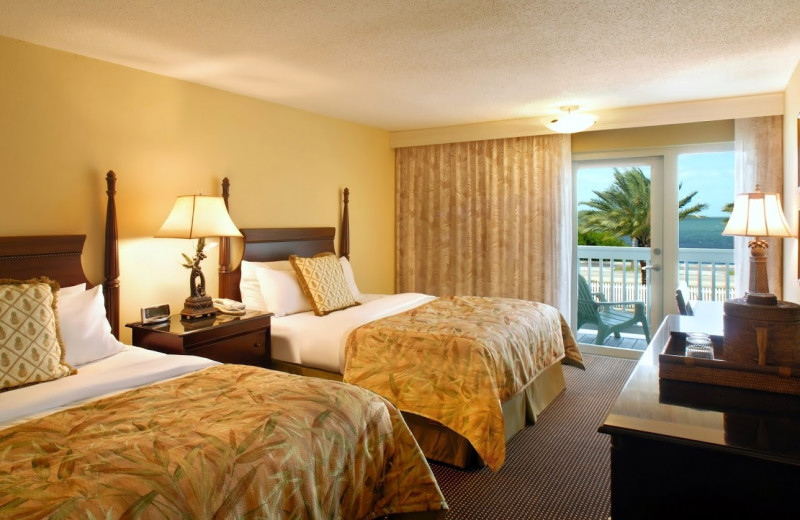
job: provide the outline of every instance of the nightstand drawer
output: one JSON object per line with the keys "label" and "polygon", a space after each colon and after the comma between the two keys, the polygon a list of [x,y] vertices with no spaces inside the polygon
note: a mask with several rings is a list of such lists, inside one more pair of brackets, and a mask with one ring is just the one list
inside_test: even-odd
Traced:
{"label": "nightstand drawer", "polygon": [[195,348],[186,348],[185,354],[200,356],[221,362],[262,366],[268,366],[269,362],[267,355],[265,331],[246,334],[237,337],[227,338],[223,341],[208,344]]}
{"label": "nightstand drawer", "polygon": [[269,367],[271,355],[271,338],[270,334],[272,314],[249,310],[245,315],[234,317],[222,315],[210,319],[196,320],[183,320],[180,315],[173,315],[168,322],[152,325],[146,325],[139,322],[127,324],[132,330],[132,341],[133,345],[169,354],[184,354],[200,356],[224,363],[242,364]]}

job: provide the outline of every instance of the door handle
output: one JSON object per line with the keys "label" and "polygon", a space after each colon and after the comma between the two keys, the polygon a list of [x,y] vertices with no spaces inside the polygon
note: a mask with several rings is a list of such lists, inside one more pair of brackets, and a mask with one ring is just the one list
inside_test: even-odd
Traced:
{"label": "door handle", "polygon": [[647,265],[641,268],[642,271],[646,271],[651,270],[658,272],[662,269],[660,264],[653,264],[651,265]]}

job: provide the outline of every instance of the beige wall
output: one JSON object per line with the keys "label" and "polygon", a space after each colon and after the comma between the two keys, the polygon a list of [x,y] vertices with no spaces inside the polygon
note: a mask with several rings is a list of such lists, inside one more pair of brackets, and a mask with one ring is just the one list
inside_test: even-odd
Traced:
{"label": "beige wall", "polygon": [[[784,132],[784,210],[788,220],[794,232],[798,232],[798,223],[800,207],[800,194],[798,188],[800,181],[798,174],[798,148],[800,148],[800,118],[800,62],[792,75],[785,92]],[[784,300],[800,303],[800,275],[798,271],[798,239],[784,239],[784,272],[783,295]]]}
{"label": "beige wall", "polygon": [[679,124],[624,129],[584,132],[572,135],[572,152],[576,153],[617,150],[623,149],[652,148],[693,144],[723,142],[732,142],[734,138],[734,120],[729,120]]}
{"label": "beige wall", "polygon": [[[231,179],[231,215],[238,227],[329,226],[340,223],[340,189],[350,187],[352,260],[359,288],[365,292],[394,292],[394,155],[388,144],[387,132],[21,42],[0,37],[0,112],[3,116],[0,131],[0,219],[4,235],[84,233],[88,235],[83,264],[92,283],[102,282],[102,246],[105,209],[104,176],[112,168],[117,174],[123,324],[137,319],[140,306],[167,302],[177,311],[188,294],[188,271],[179,266],[181,252],[191,253],[194,245],[188,240],[152,239],[179,194],[220,194],[219,182],[225,175]],[[216,248],[204,264],[210,295],[217,295]],[[123,339],[130,339],[128,329],[123,328]]]}

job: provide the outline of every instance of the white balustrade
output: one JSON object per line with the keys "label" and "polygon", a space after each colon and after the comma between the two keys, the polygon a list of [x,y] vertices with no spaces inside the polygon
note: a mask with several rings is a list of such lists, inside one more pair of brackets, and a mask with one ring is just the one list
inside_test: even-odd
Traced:
{"label": "white balustrade", "polygon": [[[589,283],[593,291],[603,293],[608,301],[625,301],[636,300],[649,302],[649,276],[643,285],[641,269],[650,259],[650,248],[599,246],[578,246],[579,272]],[[688,300],[723,301],[733,297],[734,293],[733,249],[680,248],[678,257],[679,265],[679,280],[684,281],[689,289]]]}

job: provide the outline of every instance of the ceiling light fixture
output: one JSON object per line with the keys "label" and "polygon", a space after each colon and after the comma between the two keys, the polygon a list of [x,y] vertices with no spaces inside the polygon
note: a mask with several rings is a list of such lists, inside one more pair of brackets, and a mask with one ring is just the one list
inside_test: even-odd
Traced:
{"label": "ceiling light fixture", "polygon": [[592,126],[596,122],[597,117],[591,114],[583,113],[575,113],[579,109],[579,105],[570,105],[566,106],[561,106],[560,110],[565,113],[559,116],[546,117],[543,121],[546,126],[552,130],[559,133],[573,133],[585,130]]}

